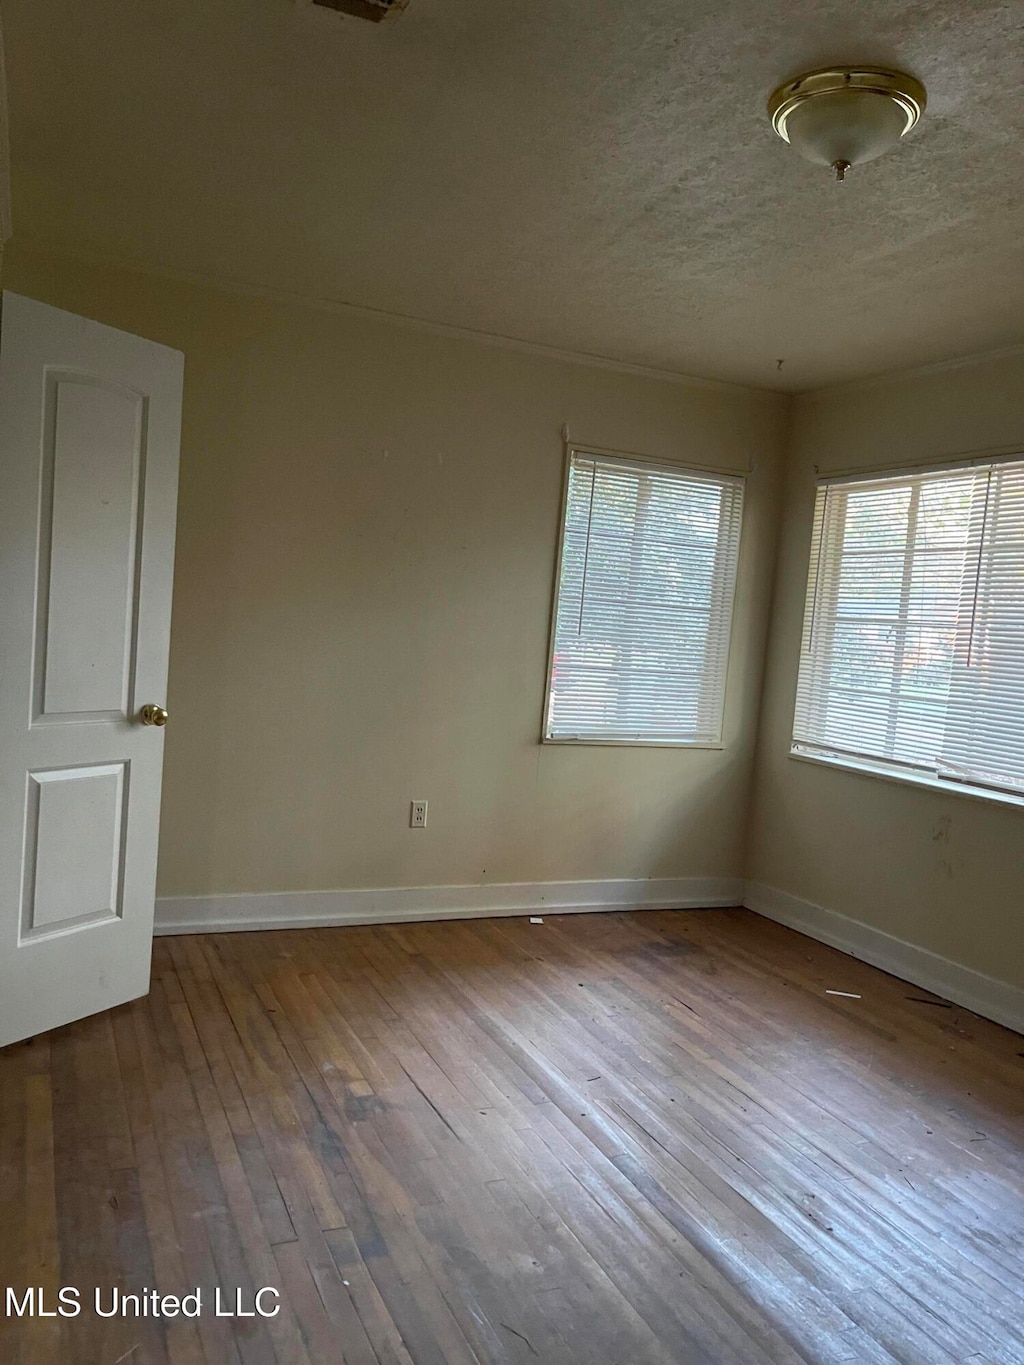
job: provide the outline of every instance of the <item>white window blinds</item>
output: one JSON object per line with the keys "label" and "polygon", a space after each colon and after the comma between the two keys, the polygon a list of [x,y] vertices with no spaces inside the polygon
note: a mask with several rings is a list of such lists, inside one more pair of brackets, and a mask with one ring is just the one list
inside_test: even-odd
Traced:
{"label": "white window blinds", "polygon": [[720,743],[730,626],[738,555],[743,489],[742,479],[577,451],[571,454],[557,593],[545,738],[562,740],[710,744]]}
{"label": "white window blinds", "polygon": [[794,728],[794,752],[866,760],[894,769],[1024,795],[1024,459],[956,469],[824,485],[818,489]]}

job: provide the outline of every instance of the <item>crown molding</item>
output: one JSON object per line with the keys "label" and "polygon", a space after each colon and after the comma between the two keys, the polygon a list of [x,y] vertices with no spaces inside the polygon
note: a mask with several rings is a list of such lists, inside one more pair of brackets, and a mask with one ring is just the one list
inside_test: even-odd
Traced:
{"label": "crown molding", "polygon": [[555,361],[575,364],[696,389],[738,394],[773,403],[793,397],[789,391],[700,376],[629,362],[599,354],[569,350],[530,340],[426,319],[321,296],[263,286],[212,273],[183,271],[156,263],[68,247],[19,234],[17,248],[30,253],[50,255],[101,268],[116,269],[283,306],[312,308],[322,312],[398,326],[455,340],[495,346]]}
{"label": "crown molding", "polygon": [[1024,356],[1024,341],[1004,347],[983,351],[891,371],[886,371],[856,379],[796,392],[791,395],[794,399],[812,402],[886,386],[895,383],[968,369],[976,366]]}
{"label": "crown molding", "polygon": [[[816,402],[906,381],[1024,356],[1024,342],[802,390],[767,387],[688,374],[684,372],[633,363],[593,353],[573,351],[517,337],[440,322],[315,295],[262,286],[213,273],[184,271],[147,261],[73,248],[19,235],[17,249],[71,260],[95,267],[120,270],[147,277],[171,281],[280,306],[311,308],[321,312],[402,327],[449,339],[499,347],[529,355],[697,389],[736,394],[773,404],[782,401]],[[2,35],[0,31],[0,235],[0,244],[10,237],[10,207],[5,93],[2,64]]]}

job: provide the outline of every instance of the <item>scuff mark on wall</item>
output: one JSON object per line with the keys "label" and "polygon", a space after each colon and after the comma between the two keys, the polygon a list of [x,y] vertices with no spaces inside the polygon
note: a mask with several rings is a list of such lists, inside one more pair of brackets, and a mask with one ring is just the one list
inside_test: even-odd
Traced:
{"label": "scuff mark on wall", "polygon": [[933,842],[938,842],[946,844],[950,842],[952,822],[952,817],[949,815],[943,815],[936,823],[933,829],[931,837]]}

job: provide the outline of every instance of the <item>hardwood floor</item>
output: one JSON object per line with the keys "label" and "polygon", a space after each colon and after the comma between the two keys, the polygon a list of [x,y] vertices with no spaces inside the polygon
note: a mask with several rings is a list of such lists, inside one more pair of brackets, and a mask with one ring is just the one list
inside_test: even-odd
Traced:
{"label": "hardwood floor", "polygon": [[[1021,1291],[1024,1221],[1024,1039],[744,910],[560,917],[158,939],[150,997],[0,1053],[0,1288],[39,1286],[50,1310],[62,1285],[82,1291],[78,1318],[1,1317],[3,1365],[471,1365],[637,1365],[825,1362],[1002,1365],[1024,1362]],[[200,1286],[204,1311],[199,1318],[96,1317],[93,1291],[185,1295]],[[272,1319],[215,1317],[214,1286],[232,1306],[266,1285],[281,1291],[281,1312]]]}

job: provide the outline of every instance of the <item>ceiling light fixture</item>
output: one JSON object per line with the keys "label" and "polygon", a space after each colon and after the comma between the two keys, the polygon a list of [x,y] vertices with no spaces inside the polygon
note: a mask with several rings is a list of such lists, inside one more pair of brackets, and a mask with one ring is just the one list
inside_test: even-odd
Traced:
{"label": "ceiling light fixture", "polygon": [[830,166],[841,183],[850,167],[874,159],[892,148],[918,121],[926,105],[925,87],[912,76],[893,70],[839,67],[814,71],[790,80],[778,88],[768,101],[768,112],[776,133],[808,160]]}

